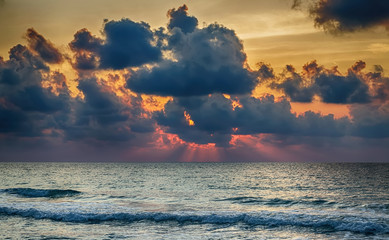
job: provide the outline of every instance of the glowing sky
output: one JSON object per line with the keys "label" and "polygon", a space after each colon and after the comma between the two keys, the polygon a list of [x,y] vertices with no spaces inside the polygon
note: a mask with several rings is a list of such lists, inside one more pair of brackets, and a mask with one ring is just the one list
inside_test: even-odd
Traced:
{"label": "glowing sky", "polygon": [[389,64],[389,3],[384,0],[334,0],[216,1],[98,0],[68,1],[34,0],[0,0],[0,102],[0,161],[267,161],[389,161],[389,79],[386,75]]}

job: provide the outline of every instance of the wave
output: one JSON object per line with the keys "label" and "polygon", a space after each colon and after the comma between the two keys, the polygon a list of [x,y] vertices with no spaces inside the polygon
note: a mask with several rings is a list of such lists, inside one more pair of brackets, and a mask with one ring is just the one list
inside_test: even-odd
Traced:
{"label": "wave", "polygon": [[243,204],[259,204],[275,206],[280,205],[290,205],[299,204],[320,205],[325,205],[323,204],[330,205],[335,204],[335,202],[332,202],[321,199],[313,200],[299,200],[283,199],[277,198],[269,199],[265,199],[261,197],[234,197],[232,198],[218,199],[214,201],[229,201],[234,203]]}
{"label": "wave", "polygon": [[240,203],[244,204],[251,203],[263,203],[264,201],[264,199],[260,197],[232,197],[234,198],[217,199],[214,201],[229,201],[235,203]]}
{"label": "wave", "polygon": [[55,210],[57,211],[42,210],[31,208],[20,209],[12,207],[0,207],[0,215],[17,216],[38,219],[47,219],[64,222],[83,223],[96,223],[111,221],[118,221],[130,223],[140,221],[165,222],[173,221],[182,224],[237,224],[241,223],[253,226],[257,225],[262,226],[274,227],[287,226],[303,227],[336,231],[347,231],[366,234],[389,234],[389,226],[387,223],[387,219],[379,221],[376,219],[371,219],[358,216],[350,216],[316,215],[286,212],[272,212],[264,211],[255,213],[231,212],[126,212],[106,213],[80,212]]}
{"label": "wave", "polygon": [[374,203],[371,204],[363,205],[363,207],[367,207],[366,208],[375,210],[388,211],[389,209],[389,204],[372,204]]}
{"label": "wave", "polygon": [[3,189],[2,192],[6,192],[5,193],[17,195],[22,197],[35,198],[43,197],[50,198],[54,198],[65,197],[74,196],[80,194],[81,194],[81,192],[74,190],[68,189],[62,190],[64,189],[43,189],[23,188],[10,188],[6,189]]}

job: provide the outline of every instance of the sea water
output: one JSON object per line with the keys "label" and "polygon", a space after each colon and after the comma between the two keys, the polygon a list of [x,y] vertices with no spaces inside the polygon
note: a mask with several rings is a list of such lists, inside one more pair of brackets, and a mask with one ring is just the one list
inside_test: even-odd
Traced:
{"label": "sea water", "polygon": [[293,163],[0,163],[0,239],[389,239],[389,164]]}

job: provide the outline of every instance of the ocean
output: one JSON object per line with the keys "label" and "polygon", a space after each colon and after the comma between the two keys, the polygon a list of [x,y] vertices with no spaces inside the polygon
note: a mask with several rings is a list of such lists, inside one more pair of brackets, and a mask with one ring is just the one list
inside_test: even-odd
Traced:
{"label": "ocean", "polygon": [[339,163],[0,163],[0,239],[389,239],[389,164]]}

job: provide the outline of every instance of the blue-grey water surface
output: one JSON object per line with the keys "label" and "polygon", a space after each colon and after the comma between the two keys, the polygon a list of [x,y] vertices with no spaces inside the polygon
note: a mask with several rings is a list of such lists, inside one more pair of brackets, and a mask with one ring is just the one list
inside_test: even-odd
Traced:
{"label": "blue-grey water surface", "polygon": [[0,239],[389,239],[389,164],[293,163],[0,163]]}

